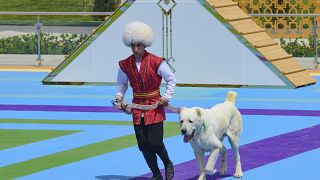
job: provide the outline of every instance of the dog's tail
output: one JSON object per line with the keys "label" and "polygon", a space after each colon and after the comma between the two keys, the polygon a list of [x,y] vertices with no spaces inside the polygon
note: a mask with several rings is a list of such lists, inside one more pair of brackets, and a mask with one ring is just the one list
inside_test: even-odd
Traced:
{"label": "dog's tail", "polygon": [[229,91],[228,93],[225,101],[228,102],[235,104],[235,102],[237,94],[235,91]]}

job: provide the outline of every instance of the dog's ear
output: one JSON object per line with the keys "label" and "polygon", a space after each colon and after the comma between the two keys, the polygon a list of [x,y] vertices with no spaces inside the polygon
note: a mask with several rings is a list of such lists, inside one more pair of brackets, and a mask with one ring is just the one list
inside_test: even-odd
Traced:
{"label": "dog's ear", "polygon": [[181,112],[184,108],[185,107],[181,107],[179,108],[178,109],[178,114],[182,113]]}
{"label": "dog's ear", "polygon": [[199,118],[201,118],[202,114],[201,110],[198,108],[194,109],[196,110],[196,113]]}

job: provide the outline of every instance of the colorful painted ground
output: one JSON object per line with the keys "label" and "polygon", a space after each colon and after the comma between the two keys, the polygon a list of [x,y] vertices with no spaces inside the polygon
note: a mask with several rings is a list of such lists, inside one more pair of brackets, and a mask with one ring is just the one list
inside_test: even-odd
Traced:
{"label": "colorful painted ground", "polygon": [[[110,102],[114,95],[115,86],[43,86],[40,81],[48,74],[39,72],[0,72],[0,179],[39,180],[88,180],[92,179],[105,180],[148,179],[150,172],[137,148],[130,116],[117,111],[112,107]],[[320,165],[320,84],[297,89],[264,89],[244,88],[238,89],[216,88],[197,88],[177,87],[176,92],[171,104],[177,107],[187,107],[196,106],[208,108],[224,100],[227,90],[233,90],[238,92],[237,105],[243,115],[243,132],[240,143],[240,152],[244,174],[243,180],[276,180],[280,179],[301,180],[319,180]],[[176,175],[174,179],[181,180],[190,180],[197,179],[198,169],[191,147],[183,142],[177,122],[178,116],[168,111],[165,126],[165,143],[175,166]],[[222,177],[218,175],[210,176],[206,179],[233,179],[234,167],[232,151],[228,150],[228,168],[227,175]],[[130,101],[132,92],[128,91],[126,100]],[[228,142],[223,142],[229,150]],[[164,166],[159,162],[162,169]],[[319,82],[320,78],[316,77]]]}

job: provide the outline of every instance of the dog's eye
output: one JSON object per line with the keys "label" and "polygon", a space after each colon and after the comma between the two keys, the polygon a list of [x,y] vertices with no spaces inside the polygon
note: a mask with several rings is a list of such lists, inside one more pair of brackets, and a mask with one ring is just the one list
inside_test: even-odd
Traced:
{"label": "dog's eye", "polygon": [[189,120],[189,123],[193,123],[193,121]]}
{"label": "dog's eye", "polygon": [[182,125],[183,121],[183,120],[181,120],[180,122]]}

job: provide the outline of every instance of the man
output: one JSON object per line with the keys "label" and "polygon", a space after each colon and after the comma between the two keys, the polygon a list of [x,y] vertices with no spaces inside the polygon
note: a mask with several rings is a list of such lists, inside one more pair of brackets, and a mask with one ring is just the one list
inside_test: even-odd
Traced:
{"label": "man", "polygon": [[[165,119],[165,112],[164,108],[172,97],[176,82],[175,76],[164,59],[157,56],[146,51],[145,48],[151,46],[153,39],[153,31],[149,26],[141,22],[135,21],[125,26],[122,36],[123,41],[126,46],[131,47],[133,54],[124,60],[119,62],[119,68],[117,80],[118,88],[116,95],[116,101],[120,103],[123,99],[128,87],[128,81],[133,91],[133,103],[143,105],[153,105],[158,103],[158,106],[154,109],[146,110],[132,109],[133,123],[136,137],[139,149],[142,153],[149,167],[153,174],[152,180],[163,180],[157,162],[157,154],[163,162],[165,167],[165,175],[167,180],[171,180],[174,175],[174,169],[173,164],[169,157],[165,146],[163,142],[163,122]],[[160,85],[163,78],[166,83],[166,89],[162,97],[160,94]],[[126,111],[126,107],[119,107],[125,111]]]}

